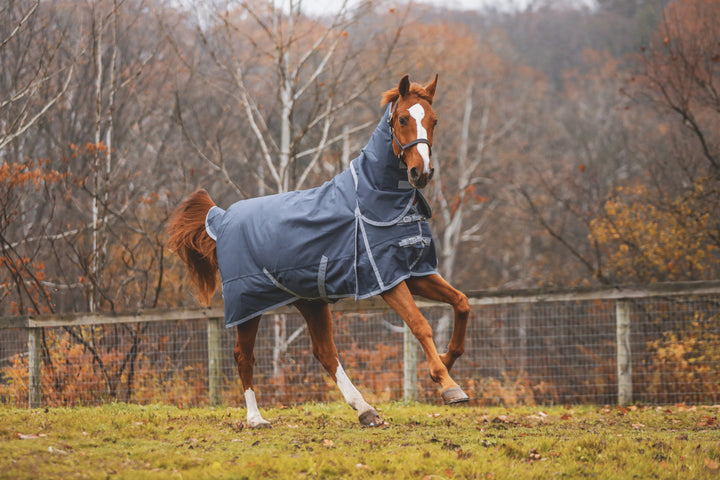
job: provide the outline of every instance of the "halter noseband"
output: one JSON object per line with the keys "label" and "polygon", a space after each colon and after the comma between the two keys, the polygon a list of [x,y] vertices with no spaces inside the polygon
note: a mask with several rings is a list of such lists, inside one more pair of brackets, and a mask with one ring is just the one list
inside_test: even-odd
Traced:
{"label": "halter noseband", "polygon": [[404,145],[401,143],[395,134],[393,123],[393,119],[399,100],[399,98],[393,105],[392,109],[388,118],[388,123],[390,127],[391,137],[393,142],[397,144],[400,150],[398,157],[400,160],[404,162],[404,158],[405,150],[413,146],[418,144],[423,143],[427,144],[429,151],[429,155],[432,156],[432,148],[431,144],[429,140],[425,138],[417,138],[411,141]]}

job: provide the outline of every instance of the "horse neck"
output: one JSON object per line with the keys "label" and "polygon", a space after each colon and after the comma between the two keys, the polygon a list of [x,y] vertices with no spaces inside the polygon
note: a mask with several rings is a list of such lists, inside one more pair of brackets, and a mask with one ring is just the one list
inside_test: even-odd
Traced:
{"label": "horse neck", "polygon": [[362,176],[371,188],[379,190],[397,191],[401,182],[407,182],[407,169],[395,154],[392,147],[390,128],[387,120],[390,113],[389,106],[383,117],[378,124],[361,154],[352,162],[357,173]]}

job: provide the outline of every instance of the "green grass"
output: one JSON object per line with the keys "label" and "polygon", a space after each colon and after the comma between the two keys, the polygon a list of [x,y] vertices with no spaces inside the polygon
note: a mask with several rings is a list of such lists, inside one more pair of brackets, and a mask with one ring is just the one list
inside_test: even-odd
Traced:
{"label": "green grass", "polygon": [[264,417],[273,423],[273,429],[251,430],[243,427],[244,409],[220,407],[183,409],[162,405],[143,406],[116,404],[94,407],[56,408],[29,410],[0,406],[0,478],[25,479],[75,478],[180,479],[305,478],[393,478],[434,479],[453,478],[503,479],[550,478],[720,478],[720,429],[716,423],[720,407],[635,407],[628,409],[613,407],[522,407],[516,408],[450,407],[421,404],[388,403],[378,407],[387,424],[379,429],[363,429],[357,424],[355,413],[344,404],[333,403],[264,410]]}

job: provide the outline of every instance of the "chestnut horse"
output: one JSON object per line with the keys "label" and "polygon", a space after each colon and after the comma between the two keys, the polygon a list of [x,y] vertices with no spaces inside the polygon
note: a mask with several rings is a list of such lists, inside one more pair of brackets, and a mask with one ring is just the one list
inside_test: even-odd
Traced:
{"label": "chestnut horse", "polygon": [[[369,144],[347,170],[322,186],[315,189],[240,201],[225,211],[216,206],[204,190],[197,190],[177,208],[169,222],[169,247],[187,264],[191,281],[197,286],[201,303],[208,305],[217,285],[217,272],[221,273],[227,326],[237,326],[237,338],[234,355],[244,391],[248,427],[270,426],[260,413],[253,388],[254,347],[261,314],[283,304],[293,304],[307,322],[313,353],[336,383],[348,404],[358,412],[359,422],[365,426],[379,426],[384,422],[374,408],[367,403],[343,370],[333,338],[333,326],[329,303],[343,297],[364,298],[378,293],[401,316],[418,340],[427,358],[431,377],[439,386],[445,404],[467,403],[468,397],[449,374],[454,362],[463,354],[469,309],[468,298],[444,280],[435,270],[437,262],[427,220],[432,214],[421,192],[433,176],[431,149],[436,118],[432,105],[438,76],[425,86],[410,82],[406,74],[397,86],[383,94],[382,103],[388,107]],[[412,294],[451,305],[454,311],[454,328],[446,354],[439,354],[433,342],[432,329],[413,300]],[[320,242],[323,254],[320,262],[310,273],[311,281],[297,281],[284,265],[273,270],[282,249],[291,249],[290,257],[302,257],[307,264],[314,253],[310,252]],[[342,203],[342,199],[349,199],[342,218],[351,232],[325,226],[328,221],[327,205],[318,202]],[[284,245],[270,250],[272,258],[253,268],[260,271],[249,275],[244,272],[265,246],[254,247],[275,236],[283,237]],[[351,268],[337,264],[329,250],[347,247],[338,256],[346,260],[354,254],[355,262]],[[389,184],[379,171],[387,171],[393,183],[390,187],[364,186],[365,178],[379,178],[377,184]],[[303,216],[299,220],[287,213],[274,226],[267,213],[278,210]],[[383,217],[381,198],[392,198],[394,211]],[[299,236],[310,242],[295,248],[285,245]],[[258,205],[264,209],[258,220],[248,214]],[[381,271],[388,262],[393,273],[387,275]],[[261,230],[261,241],[251,241],[257,230]],[[299,235],[295,227],[301,223],[307,227]],[[301,207],[309,202],[312,206],[306,214]],[[372,235],[386,235],[374,244]],[[334,285],[351,286],[348,292]],[[354,272],[354,277],[342,278],[349,272]]]}

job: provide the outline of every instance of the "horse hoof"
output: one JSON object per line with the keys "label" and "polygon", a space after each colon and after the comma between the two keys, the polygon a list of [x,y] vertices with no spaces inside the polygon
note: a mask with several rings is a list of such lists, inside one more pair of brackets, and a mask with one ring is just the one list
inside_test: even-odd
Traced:
{"label": "horse hoof", "polygon": [[453,405],[468,402],[469,398],[467,394],[458,386],[454,386],[447,389],[441,395],[443,400],[446,405]]}
{"label": "horse hoof", "polygon": [[383,420],[374,409],[371,409],[359,414],[359,420],[362,426],[369,427],[376,427],[380,426],[384,424]]}
{"label": "horse hoof", "polygon": [[244,425],[248,428],[255,429],[273,428],[272,427],[271,423],[263,419],[262,419],[258,421],[250,421]]}

